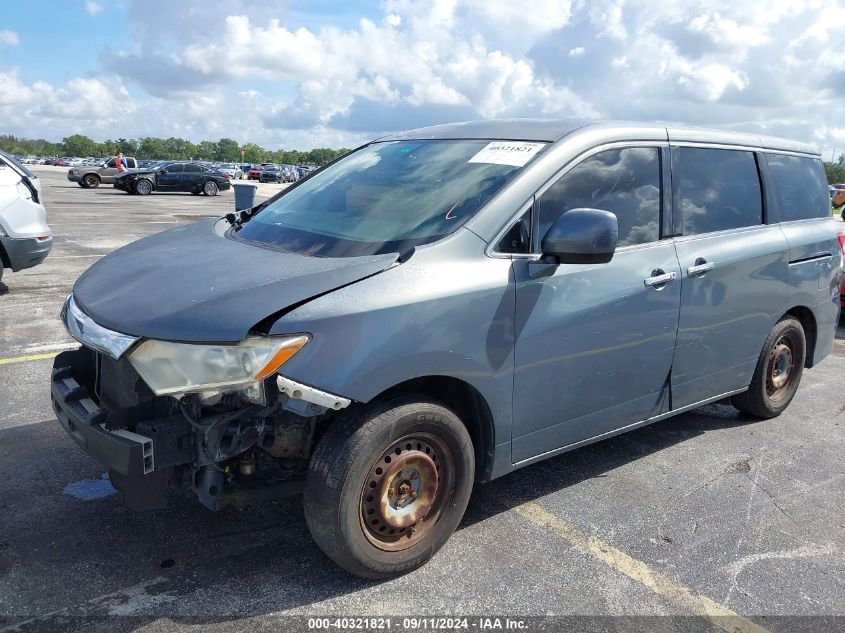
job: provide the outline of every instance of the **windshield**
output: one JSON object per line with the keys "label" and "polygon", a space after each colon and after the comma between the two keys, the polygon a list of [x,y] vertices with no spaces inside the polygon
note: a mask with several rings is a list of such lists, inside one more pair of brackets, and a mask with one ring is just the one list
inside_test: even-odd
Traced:
{"label": "windshield", "polygon": [[542,143],[492,142],[485,140],[430,140],[374,143],[351,154],[299,184],[271,203],[237,231],[238,238],[270,245],[289,252],[328,257],[344,257],[405,251],[409,247],[436,241],[453,232],[478,212],[519,170],[526,161],[544,147]]}

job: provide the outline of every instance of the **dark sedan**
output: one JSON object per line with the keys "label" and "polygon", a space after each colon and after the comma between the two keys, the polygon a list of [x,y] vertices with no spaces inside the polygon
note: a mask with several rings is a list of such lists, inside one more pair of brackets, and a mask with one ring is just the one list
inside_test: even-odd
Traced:
{"label": "dark sedan", "polygon": [[215,196],[220,191],[229,189],[231,185],[227,176],[211,168],[195,163],[168,162],[144,169],[130,170],[114,179],[114,187],[131,194],[148,195],[154,191],[171,192],[188,192],[194,195],[204,194],[208,196]]}
{"label": "dark sedan", "polygon": [[269,166],[263,167],[259,177],[259,182],[265,183],[270,182],[274,182],[279,183],[284,181],[284,172],[277,166],[273,165]]}

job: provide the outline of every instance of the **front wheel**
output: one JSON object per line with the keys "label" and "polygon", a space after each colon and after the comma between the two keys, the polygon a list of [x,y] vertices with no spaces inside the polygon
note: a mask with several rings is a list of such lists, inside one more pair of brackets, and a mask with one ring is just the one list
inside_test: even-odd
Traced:
{"label": "front wheel", "polygon": [[742,412],[766,419],[779,416],[790,404],[801,381],[806,355],[806,337],[800,321],[793,317],[788,316],[781,319],[769,334],[758,359],[757,365],[748,391],[731,398],[732,404]]}
{"label": "front wheel", "polygon": [[148,195],[152,192],[153,188],[152,183],[148,180],[140,180],[135,183],[134,188],[136,194],[143,196]]}
{"label": "front wheel", "polygon": [[216,196],[219,190],[218,185],[213,181],[207,181],[203,187],[203,193],[207,196]]}
{"label": "front wheel", "polygon": [[100,180],[98,176],[91,174],[89,174],[84,177],[83,181],[87,188],[96,188],[100,185]]}
{"label": "front wheel", "polygon": [[427,562],[451,536],[464,514],[473,484],[475,463],[472,442],[464,424],[453,412],[438,403],[422,399],[405,398],[363,407],[336,420],[321,439],[310,462],[304,494],[305,518],[312,536],[323,552],[347,571],[364,578],[382,580],[410,572]]}

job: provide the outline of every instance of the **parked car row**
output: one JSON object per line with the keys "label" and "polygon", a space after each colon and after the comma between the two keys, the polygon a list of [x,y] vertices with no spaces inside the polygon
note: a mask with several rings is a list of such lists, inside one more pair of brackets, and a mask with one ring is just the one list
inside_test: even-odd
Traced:
{"label": "parked car row", "polygon": [[284,183],[295,182],[318,168],[311,166],[268,163],[263,163],[260,165],[254,165],[249,168],[247,172],[248,179],[263,182],[273,182]]}

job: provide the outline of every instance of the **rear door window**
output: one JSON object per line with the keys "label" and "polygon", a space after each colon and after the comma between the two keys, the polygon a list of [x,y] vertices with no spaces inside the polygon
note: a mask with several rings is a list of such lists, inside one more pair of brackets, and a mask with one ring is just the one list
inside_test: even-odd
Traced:
{"label": "rear door window", "polygon": [[568,211],[577,208],[593,208],[613,212],[618,218],[618,247],[657,241],[660,237],[661,183],[660,156],[658,147],[640,147],[608,150],[600,152],[582,161],[564,175],[539,197],[539,234],[540,240],[558,218]]}
{"label": "rear door window", "polygon": [[823,218],[831,216],[827,179],[821,160],[804,157],[776,154],[766,154],[771,180],[776,194],[781,215],[781,221],[790,221]]}
{"label": "rear door window", "polygon": [[672,147],[674,159],[673,180],[677,183],[676,200],[680,207],[684,235],[694,235],[763,224],[762,190],[755,155],[748,151],[686,147]]}

